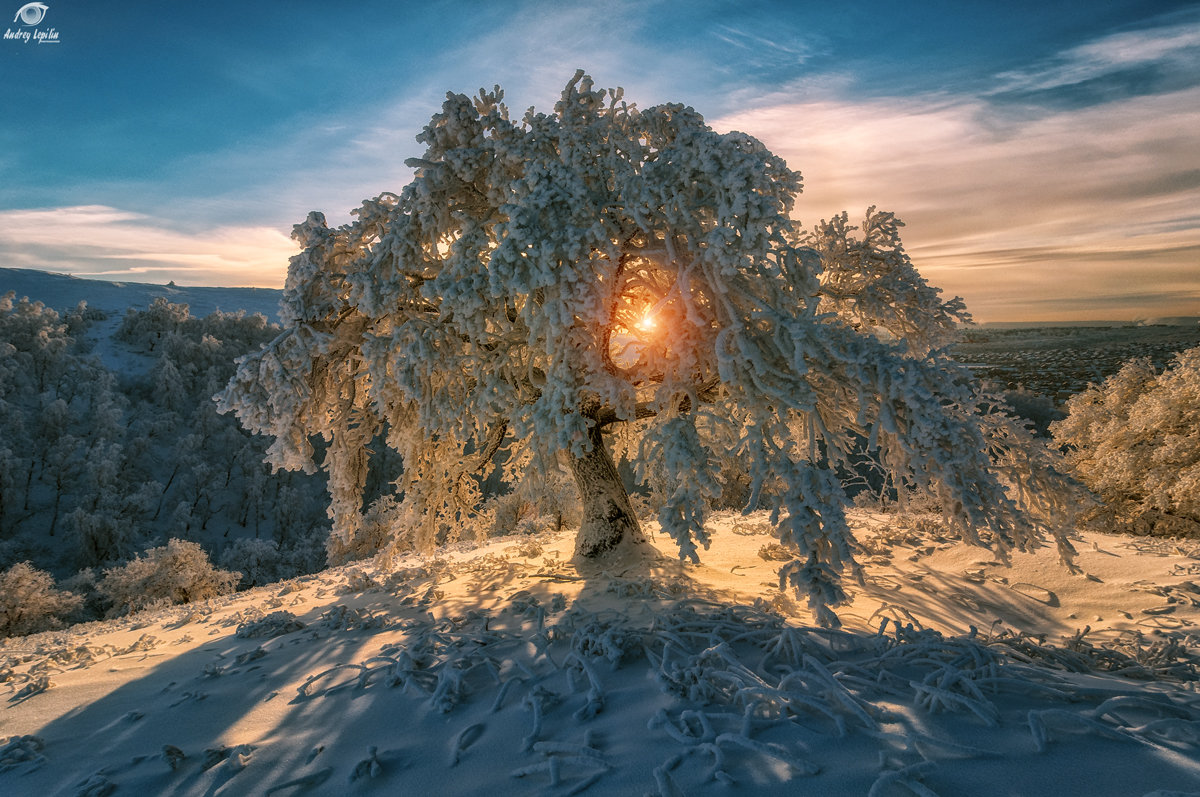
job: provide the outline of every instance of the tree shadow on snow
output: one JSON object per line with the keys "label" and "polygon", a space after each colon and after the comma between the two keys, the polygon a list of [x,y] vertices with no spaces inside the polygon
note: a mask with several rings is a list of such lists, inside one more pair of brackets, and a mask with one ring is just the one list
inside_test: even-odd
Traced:
{"label": "tree shadow on snow", "polygon": [[[328,794],[677,794],[793,794],[801,787],[820,793],[1038,794],[1045,773],[1086,771],[1102,794],[1185,788],[1200,772],[1192,755],[1200,743],[1134,735],[1130,729],[1165,719],[1200,723],[1200,707],[1153,695],[1140,683],[1083,673],[1075,682],[1061,672],[1033,677],[1034,664],[1012,672],[980,642],[891,624],[887,634],[814,629],[705,586],[690,566],[646,546],[632,546],[600,561],[565,561],[532,539],[517,539],[500,553],[456,560],[445,554],[387,572],[350,566],[322,580],[328,592],[300,616],[257,614],[239,626],[221,613],[182,626],[172,617],[147,630],[208,636],[200,646],[171,658],[170,642],[104,659],[93,668],[139,670],[137,677],[38,729],[44,760],[0,772],[0,792],[105,795],[108,789],[155,795]],[[962,585],[926,575],[923,589],[904,589],[903,602],[921,612],[945,611],[939,592]],[[1130,697],[1115,715],[1096,712],[1113,697]],[[35,695],[19,709],[33,709],[51,695]],[[1008,599],[998,584],[987,599]],[[1122,761],[1122,774],[1104,762]]]}

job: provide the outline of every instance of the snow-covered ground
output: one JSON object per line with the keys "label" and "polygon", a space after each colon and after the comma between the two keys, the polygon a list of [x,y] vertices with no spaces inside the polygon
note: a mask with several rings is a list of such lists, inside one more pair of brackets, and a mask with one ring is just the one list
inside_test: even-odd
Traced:
{"label": "snow-covered ground", "polygon": [[306,794],[523,795],[609,794],[1132,795],[1200,793],[1200,544],[1086,534],[1078,540],[1080,575],[1066,572],[1051,549],[1016,556],[1008,569],[984,551],[939,539],[936,518],[855,513],[868,570],[839,631],[822,630],[776,586],[770,527],[763,515],[717,517],[712,548],[698,567],[678,564],[666,539],[655,540],[656,557],[625,554],[593,573],[570,564],[571,533],[509,538],[400,563],[388,572],[362,563],[216,600],[0,643],[0,794],[278,795]]}
{"label": "snow-covered ground", "polygon": [[[927,795],[1200,795],[1200,544],[1085,534],[1078,542],[1081,575],[1068,574],[1050,548],[999,566],[987,552],[940,540],[936,518],[855,513],[868,574],[837,632],[812,628],[809,615],[778,590],[766,517],[721,516],[702,566],[681,566],[668,539],[654,541],[661,558],[625,557],[600,572],[580,572],[570,564],[571,533],[504,539],[381,570],[361,563],[211,601],[0,642],[0,795],[491,794],[717,795],[822,794]],[[279,292],[115,284],[0,268],[0,286],[65,311],[83,298],[118,322],[126,307],[145,307],[158,295],[190,304],[193,315],[242,309],[274,316]],[[110,328],[98,326],[95,353],[114,369],[143,371],[146,364],[109,344]]]}

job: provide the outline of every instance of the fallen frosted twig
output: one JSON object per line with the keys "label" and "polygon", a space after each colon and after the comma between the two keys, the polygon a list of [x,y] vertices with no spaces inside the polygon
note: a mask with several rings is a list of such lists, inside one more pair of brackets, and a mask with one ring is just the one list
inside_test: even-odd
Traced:
{"label": "fallen frosted twig", "polygon": [[452,744],[452,751],[450,763],[451,767],[456,766],[459,762],[463,753],[482,736],[485,726],[481,723],[475,723],[463,729],[455,738]]}
{"label": "fallen frosted twig", "polygon": [[106,797],[116,791],[117,785],[100,773],[96,773],[80,783],[76,787],[75,797]]}
{"label": "fallen frosted twig", "polygon": [[1093,732],[1110,739],[1136,741],[1140,740],[1126,732],[1085,716],[1060,709],[1050,709],[1038,711],[1029,711],[1028,723],[1038,752],[1044,752],[1048,748],[1051,727],[1060,731],[1081,732]]}
{"label": "fallen frosted twig", "polygon": [[45,746],[43,738],[33,735],[23,735],[8,738],[0,749],[0,773],[24,766],[26,774],[45,764],[47,758],[41,753]]}
{"label": "fallen frosted twig", "polygon": [[333,767],[326,767],[316,772],[274,785],[266,790],[265,796],[268,797],[276,792],[295,787],[308,788],[322,784],[333,774]]}
{"label": "fallen frosted twig", "polygon": [[297,689],[299,698],[307,699],[330,694],[334,692],[354,685],[358,683],[358,679],[331,686],[319,693],[311,693],[312,684],[342,670],[354,670],[359,672],[360,676],[367,669],[363,664],[351,663],[337,665],[310,677]]}
{"label": "fallen frosted twig", "polygon": [[177,770],[181,761],[186,759],[186,754],[179,748],[169,744],[162,747],[162,758],[167,763],[171,770]]}
{"label": "fallen frosted twig", "polygon": [[1200,721],[1192,721],[1175,718],[1169,718],[1152,722],[1140,727],[1132,727],[1124,729],[1131,734],[1152,738],[1161,743],[1169,742],[1185,744],[1200,748]]}
{"label": "fallen frosted twig", "polygon": [[929,761],[924,761],[903,768],[899,770],[889,770],[882,773],[875,781],[868,793],[868,797],[881,797],[891,785],[903,786],[919,797],[937,797],[936,793],[918,781],[934,768],[935,764]]}
{"label": "fallen frosted twig", "polygon": [[545,755],[558,754],[576,757],[587,757],[594,758],[601,762],[606,763],[602,751],[590,746],[565,742],[545,741],[535,742],[531,751]]}
{"label": "fallen frosted twig", "polygon": [[786,764],[799,774],[806,775],[814,775],[820,772],[820,766],[792,755],[778,745],[760,742],[748,738],[740,734],[726,733],[718,736],[715,741],[716,745],[727,744],[733,744],[775,759]]}
{"label": "fallen frosted twig", "polygon": [[998,727],[998,714],[994,706],[969,696],[953,692],[933,685],[910,682],[915,691],[917,702],[932,714],[944,709],[966,709],[981,719],[987,727]]}
{"label": "fallen frosted twig", "polygon": [[352,782],[364,778],[376,778],[382,771],[382,765],[377,756],[377,747],[371,746],[369,749],[367,758],[358,762],[350,774],[349,779]]}

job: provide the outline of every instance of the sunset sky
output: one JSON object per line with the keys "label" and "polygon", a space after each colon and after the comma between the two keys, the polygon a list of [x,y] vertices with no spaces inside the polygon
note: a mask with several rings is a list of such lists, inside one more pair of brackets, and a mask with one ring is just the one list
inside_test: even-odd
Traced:
{"label": "sunset sky", "polygon": [[[693,105],[714,128],[753,134],[805,176],[796,217],[808,224],[847,209],[853,218],[874,204],[903,218],[906,247],[926,279],[962,297],[979,321],[1119,320],[1200,314],[1200,3],[1100,0],[1081,2],[752,2],[407,2],[170,3],[45,0],[44,19],[31,27],[18,18],[24,0],[13,0],[0,18],[0,266],[41,269],[115,280],[280,287],[294,246],[287,234],[313,208],[342,224],[362,199],[401,188],[411,177],[404,159],[422,154],[414,138],[449,91],[469,93],[500,83],[513,110],[548,109],[577,67],[604,86],[622,86],[640,108],[668,101]],[[56,35],[43,43],[12,38],[24,31]]]}

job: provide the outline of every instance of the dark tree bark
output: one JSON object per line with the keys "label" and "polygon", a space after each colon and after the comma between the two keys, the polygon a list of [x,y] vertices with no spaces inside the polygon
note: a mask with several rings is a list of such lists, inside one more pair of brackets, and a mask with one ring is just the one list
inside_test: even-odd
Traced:
{"label": "dark tree bark", "polygon": [[587,558],[596,558],[615,548],[625,539],[637,542],[645,541],[639,523],[629,500],[628,494],[603,440],[600,425],[596,424],[589,432],[591,450],[582,456],[571,458],[571,468],[583,507],[583,519],[576,539],[575,556]]}

